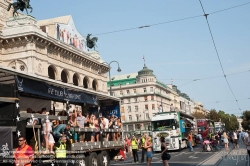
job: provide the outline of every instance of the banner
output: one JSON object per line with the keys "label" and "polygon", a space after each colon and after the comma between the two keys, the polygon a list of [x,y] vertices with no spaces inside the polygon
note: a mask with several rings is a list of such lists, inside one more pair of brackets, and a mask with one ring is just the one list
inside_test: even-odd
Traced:
{"label": "banner", "polygon": [[180,125],[181,133],[185,133],[185,127],[186,129],[185,125],[185,121],[184,120],[180,120]]}
{"label": "banner", "polygon": [[72,18],[71,17],[68,23],[69,24],[64,24],[56,23],[56,31],[54,37],[59,40],[68,44],[78,49],[86,52],[87,51],[86,44],[86,40],[77,30],[75,26],[74,22]]}
{"label": "banner", "polygon": [[12,133],[12,127],[0,127],[0,133],[1,137],[0,142],[0,158],[8,158],[8,156],[12,155],[11,153],[13,149],[13,147],[12,140],[13,142]]}
{"label": "banner", "polygon": [[109,116],[114,115],[120,118],[120,106],[118,105],[114,105],[110,106],[100,107],[100,111],[101,115],[105,117]]}
{"label": "banner", "polygon": [[89,94],[87,94],[83,92],[78,92],[70,90],[69,90],[66,88],[57,87],[52,85],[50,85],[44,82],[41,82],[25,78],[18,76],[15,77],[18,90],[18,91],[43,97],[45,97],[49,100],[54,100],[52,99],[59,101],[68,101],[72,103],[85,103],[94,105],[98,105],[98,100],[97,96]]}

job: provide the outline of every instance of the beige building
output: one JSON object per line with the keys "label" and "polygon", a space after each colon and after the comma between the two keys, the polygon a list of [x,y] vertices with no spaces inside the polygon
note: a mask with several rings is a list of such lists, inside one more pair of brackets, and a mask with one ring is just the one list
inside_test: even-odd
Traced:
{"label": "beige building", "polygon": [[194,111],[195,112],[203,113],[204,115],[208,115],[209,114],[209,110],[205,109],[203,104],[200,102],[195,102]]}
{"label": "beige building", "polygon": [[[112,98],[117,100],[117,98],[108,95],[107,88],[107,78],[106,74],[109,70],[109,67],[105,64],[100,55],[97,51],[89,51],[86,46],[86,40],[77,30],[71,16],[66,16],[45,20],[36,21],[33,17],[21,15],[14,18],[12,16],[12,11],[8,12],[6,10],[8,6],[8,2],[2,0],[0,3],[0,67],[6,68],[18,72],[24,73],[30,76],[46,79],[50,79],[52,83],[59,83],[63,86],[65,85],[82,90],[89,94],[97,95],[101,99],[108,99]],[[98,74],[101,69],[102,74]]]}
{"label": "beige building", "polygon": [[[136,73],[127,74],[115,76],[111,76],[112,94],[117,97],[121,98],[121,117],[123,124],[125,130],[132,131],[138,131],[147,130],[151,120],[152,116],[160,110],[166,112],[170,111],[170,105],[173,103],[177,110],[179,107],[179,96],[176,91],[174,91],[171,87],[164,84],[158,81],[156,77],[153,73],[153,70],[149,69],[144,65],[143,69]],[[110,85],[110,81],[108,85]]]}

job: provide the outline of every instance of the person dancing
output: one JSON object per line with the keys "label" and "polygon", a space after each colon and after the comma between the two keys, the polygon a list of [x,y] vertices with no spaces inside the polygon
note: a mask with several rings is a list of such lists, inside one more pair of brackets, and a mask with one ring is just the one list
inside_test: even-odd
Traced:
{"label": "person dancing", "polygon": [[144,147],[146,151],[147,159],[147,166],[150,166],[151,164],[152,159],[153,155],[152,150],[152,146],[151,137],[150,136],[146,136],[146,140],[144,144]]}

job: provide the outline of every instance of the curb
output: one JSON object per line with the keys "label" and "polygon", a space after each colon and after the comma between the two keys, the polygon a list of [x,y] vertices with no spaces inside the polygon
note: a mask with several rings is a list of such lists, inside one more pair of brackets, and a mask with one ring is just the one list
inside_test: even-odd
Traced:
{"label": "curb", "polygon": [[[223,160],[222,158],[218,160],[214,166],[218,166]],[[230,149],[229,153],[224,157],[226,157],[231,153],[233,149]]]}

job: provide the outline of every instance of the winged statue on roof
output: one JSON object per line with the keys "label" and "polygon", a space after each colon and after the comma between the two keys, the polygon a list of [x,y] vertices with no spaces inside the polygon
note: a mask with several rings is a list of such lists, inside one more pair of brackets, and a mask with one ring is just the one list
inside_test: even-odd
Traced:
{"label": "winged statue on roof", "polygon": [[88,34],[86,38],[87,46],[87,47],[91,49],[94,48],[95,51],[95,47],[97,47],[96,43],[98,40],[98,38],[96,37],[91,38],[89,37],[93,34]]}
{"label": "winged statue on roof", "polygon": [[8,9],[7,7],[7,11],[11,11],[10,10],[12,6],[14,10],[13,11],[13,17],[17,16],[18,14],[18,10],[22,11],[22,13],[25,9],[28,16],[29,12],[28,14],[28,9],[30,9],[30,14],[33,10],[33,9],[30,4],[30,0],[17,0],[16,2],[10,3],[9,4]]}

